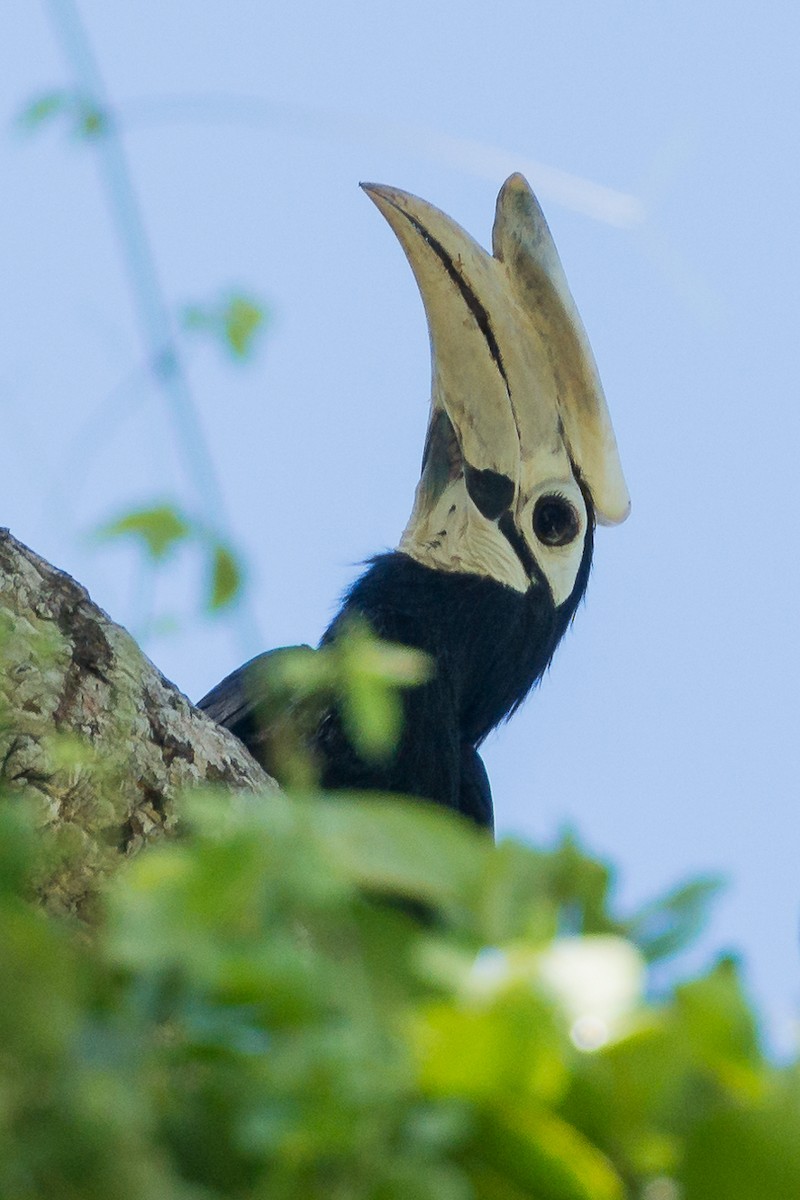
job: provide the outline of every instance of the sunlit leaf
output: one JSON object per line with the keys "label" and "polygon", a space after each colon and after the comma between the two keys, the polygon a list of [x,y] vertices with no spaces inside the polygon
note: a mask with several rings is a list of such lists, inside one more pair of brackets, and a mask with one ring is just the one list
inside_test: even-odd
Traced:
{"label": "sunlit leaf", "polygon": [[123,515],[115,520],[98,528],[95,532],[96,539],[108,541],[130,538],[137,540],[151,559],[155,562],[163,561],[177,546],[193,535],[193,525],[172,505],[164,504],[150,508],[137,510]]}
{"label": "sunlit leaf", "polygon": [[466,1003],[459,997],[455,1001],[434,1003],[419,1010],[411,1025],[422,1087],[431,1095],[455,1097],[508,1107],[515,1104],[524,1107],[532,1102],[557,1103],[567,1085],[568,1073],[564,1059],[562,1039],[553,1013],[533,988],[519,987],[491,1001]]}
{"label": "sunlit leaf", "polygon": [[228,606],[241,595],[243,584],[242,570],[238,559],[231,547],[221,542],[215,542],[210,548],[210,565],[207,604],[209,611],[216,612]]}
{"label": "sunlit leaf", "polygon": [[758,1026],[743,991],[738,964],[733,958],[725,957],[706,976],[679,987],[675,1001],[675,1016],[681,1035],[686,1039],[690,1053],[717,1081],[722,1087],[747,1097],[757,1097],[762,1093],[764,1079],[760,1068],[762,1062]]}
{"label": "sunlit leaf", "polygon": [[245,295],[236,294],[231,296],[223,310],[224,326],[229,347],[234,357],[243,360],[250,356],[254,347],[256,336],[265,324],[266,314],[264,307]]}
{"label": "sunlit leaf", "polygon": [[229,355],[239,362],[245,362],[254,352],[258,336],[266,327],[268,312],[265,306],[251,296],[244,293],[235,292],[212,304],[195,303],[184,307],[182,317],[183,326],[189,331],[208,335],[226,350]]}
{"label": "sunlit leaf", "polygon": [[318,650],[306,645],[289,647],[270,652],[268,659],[264,664],[266,682],[303,695],[310,695],[329,692],[335,684],[335,667],[330,654],[325,650]]}
{"label": "sunlit leaf", "polygon": [[22,130],[33,131],[54,117],[74,110],[75,102],[75,94],[63,89],[43,93],[33,99],[22,109],[17,118],[17,123]]}
{"label": "sunlit leaf", "polygon": [[[614,922],[598,907],[609,872],[582,850],[552,851],[501,847],[450,813],[393,797],[241,795],[195,791],[180,806],[181,834],[141,853],[106,883],[103,919],[89,935],[26,901],[47,828],[22,821],[16,803],[0,794],[0,1196],[186,1200],[189,1192],[215,1200],[263,1195],[329,1200],[331,1195],[440,1200],[794,1200],[800,1193],[800,1071],[775,1065],[762,1055],[754,1013],[730,959],[653,1005],[640,994],[640,955],[616,936],[551,938],[554,909],[580,898],[580,919]],[[610,1023],[636,1003],[635,1021],[619,1039],[585,1054],[570,1043],[566,1026],[588,1008]],[[91,765],[66,743],[61,768],[83,773]],[[513,943],[487,942],[484,930],[503,926],[514,930]],[[508,916],[516,898],[528,912],[518,923]],[[86,852],[78,824],[64,823],[69,835]],[[309,665],[318,657],[308,649],[290,652]]]}
{"label": "sunlit leaf", "polygon": [[345,730],[351,743],[361,756],[368,761],[382,761],[390,757],[396,747],[402,726],[402,705],[400,699],[392,689],[376,680],[354,674],[344,684],[341,706]]}
{"label": "sunlit leaf", "polygon": [[70,119],[73,132],[80,138],[91,139],[107,132],[108,124],[108,116],[95,101],[79,92],[62,89],[56,89],[42,94],[31,101],[22,109],[17,119],[18,127],[26,132],[33,132],[49,121],[56,117],[64,116]]}
{"label": "sunlit leaf", "polygon": [[486,1120],[477,1139],[476,1156],[538,1200],[624,1200],[626,1193],[622,1180],[607,1157],[600,1151],[577,1129],[544,1108],[520,1105]]}
{"label": "sunlit leaf", "polygon": [[357,752],[368,761],[386,760],[397,746],[402,729],[403,710],[399,689],[417,686],[431,676],[431,665],[428,656],[415,649],[378,640],[365,622],[353,620],[331,645],[320,652],[333,662],[334,690],[337,696],[346,734]]}
{"label": "sunlit leaf", "polygon": [[417,686],[432,677],[433,665],[428,655],[418,649],[382,640],[377,637],[365,621],[352,619],[329,648],[339,659],[344,678],[356,676],[400,688]]}

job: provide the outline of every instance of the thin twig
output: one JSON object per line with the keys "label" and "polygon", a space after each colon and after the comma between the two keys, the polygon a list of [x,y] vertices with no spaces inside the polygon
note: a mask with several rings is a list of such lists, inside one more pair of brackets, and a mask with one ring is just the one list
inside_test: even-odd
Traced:
{"label": "thin twig", "polygon": [[[228,525],[222,492],[180,354],[124,150],[119,128],[84,28],[73,0],[47,0],[52,20],[64,52],[76,76],[83,100],[101,118],[93,137],[109,207],[115,226],[150,370],[172,416],[187,475],[206,524],[223,540],[234,544]],[[244,653],[250,654],[259,644],[258,625],[244,594],[235,615]]]}

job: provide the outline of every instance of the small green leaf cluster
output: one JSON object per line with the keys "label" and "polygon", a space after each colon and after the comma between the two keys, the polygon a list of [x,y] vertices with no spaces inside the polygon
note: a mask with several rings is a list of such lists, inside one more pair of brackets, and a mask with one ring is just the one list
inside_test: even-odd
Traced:
{"label": "small green leaf cluster", "polygon": [[371,762],[386,761],[395,751],[402,731],[403,709],[401,690],[420,685],[429,678],[433,666],[428,656],[417,649],[378,639],[366,621],[352,618],[333,640],[317,650],[307,646],[287,647],[264,654],[250,666],[251,698],[257,712],[265,760],[282,784],[305,788],[317,785],[319,774],[313,744],[320,722],[335,704],[349,742],[362,759]]}
{"label": "small green leaf cluster", "polygon": [[188,546],[199,550],[205,564],[204,607],[209,614],[214,614],[229,607],[241,596],[244,578],[242,565],[234,548],[200,520],[192,517],[174,504],[165,502],[130,511],[98,527],[93,536],[97,541],[105,543],[122,540],[133,540],[138,544],[146,560],[154,566],[161,566],[170,559],[179,547]]}
{"label": "small green leaf cluster", "polygon": [[[119,115],[89,87],[54,88],[33,96],[16,115],[16,127],[22,135],[35,135],[51,124],[67,128],[78,141],[108,150],[102,157],[104,174],[130,277],[136,280],[133,297],[148,340],[149,372],[168,404],[203,517],[187,517],[174,502],[156,503],[130,511],[95,531],[103,540],[135,536],[145,552],[144,588],[138,587],[140,606],[149,609],[138,617],[140,636],[169,629],[174,623],[170,618],[151,620],[148,595],[153,579],[147,564],[161,564],[181,542],[199,548],[205,563],[204,608],[207,614],[229,616],[235,611],[235,601],[245,600],[242,558],[231,535],[225,531],[221,497],[216,483],[213,461],[194,410],[191,390],[174,335],[166,301],[162,298],[155,268],[147,251],[147,241],[119,139]],[[271,315],[265,305],[242,288],[232,288],[213,301],[183,305],[179,316],[184,330],[210,338],[237,364],[250,362]]]}
{"label": "small green leaf cluster", "polygon": [[15,801],[0,805],[0,1194],[22,1200],[178,1200],[523,1200],[795,1200],[800,1193],[800,1072],[767,1060],[734,961],[724,958],[702,976],[654,999],[646,989],[646,962],[672,953],[694,933],[707,904],[711,884],[684,888],[624,920],[609,911],[610,873],[569,836],[550,851],[507,840],[496,846],[448,813],[386,797],[247,797],[201,794],[186,800],[184,837],[140,854],[109,886],[101,922],[91,937],[33,907],[24,896],[39,844]]}
{"label": "small green leaf cluster", "polygon": [[72,134],[78,139],[92,139],[107,134],[109,126],[109,114],[90,96],[76,89],[54,89],[38,95],[29,102],[17,116],[17,126],[22,133],[32,133],[56,119],[62,119],[68,121]]}
{"label": "small green leaf cluster", "polygon": [[208,336],[225,350],[229,357],[238,362],[243,363],[252,357],[260,334],[265,330],[270,314],[266,306],[251,295],[240,291],[231,291],[212,304],[193,304],[185,307],[182,314],[182,323],[188,331]]}

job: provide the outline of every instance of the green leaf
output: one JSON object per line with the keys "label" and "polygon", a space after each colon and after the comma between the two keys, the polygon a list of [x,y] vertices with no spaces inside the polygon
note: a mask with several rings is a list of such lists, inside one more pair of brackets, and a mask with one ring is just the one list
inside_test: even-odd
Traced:
{"label": "green leaf", "polygon": [[61,89],[43,93],[33,99],[22,109],[17,118],[17,124],[23,131],[32,132],[49,120],[66,112],[74,112],[75,102],[75,94],[69,91]]}
{"label": "green leaf", "polygon": [[378,639],[365,622],[353,619],[331,646],[320,652],[330,657],[334,666],[334,689],[339,697],[344,727],[350,742],[361,756],[369,761],[383,761],[392,755],[402,731],[402,703],[397,693],[399,689],[417,686],[430,676],[431,666],[428,656],[418,650]]}
{"label": "green leaf", "polygon": [[339,634],[330,649],[340,659],[340,668],[345,686],[348,679],[355,677],[366,679],[394,688],[402,688],[418,686],[432,676],[433,666],[428,655],[415,648],[386,641],[377,637],[365,621],[352,618],[343,632]]}
{"label": "green leaf", "polygon": [[107,113],[92,101],[82,101],[79,106],[77,114],[76,131],[78,135],[89,139],[101,136],[108,132],[109,122]]}
{"label": "green leaf", "polygon": [[327,649],[315,649],[307,645],[282,648],[269,652],[269,658],[259,663],[265,688],[273,688],[286,695],[296,694],[303,697],[321,696],[330,692],[336,683],[333,660]]}
{"label": "green leaf", "polygon": [[138,540],[153,562],[161,562],[182,542],[187,541],[194,533],[193,524],[172,505],[163,505],[132,511],[97,529],[94,536],[99,540],[108,541],[131,537]]}
{"label": "green leaf", "polygon": [[577,1129],[546,1109],[521,1104],[484,1121],[476,1137],[473,1153],[478,1161],[486,1164],[536,1200],[625,1200],[625,1188],[619,1175],[608,1158]]}
{"label": "green leaf", "polygon": [[706,976],[680,987],[677,991],[674,1007],[676,1023],[693,1059],[713,1077],[720,1086],[736,1095],[751,1097],[760,1095],[763,1089],[762,1061],[757,1023],[742,988],[738,963],[734,958],[727,956],[722,958]]}
{"label": "green leaf", "polygon": [[92,98],[75,91],[60,89],[43,93],[28,103],[18,115],[17,126],[25,132],[32,132],[55,117],[66,116],[71,119],[74,133],[80,138],[90,139],[105,134],[108,129],[108,115]]}
{"label": "green leaf", "polygon": [[210,567],[207,594],[207,607],[210,612],[217,612],[233,603],[240,596],[243,586],[243,576],[240,564],[232,548],[221,542],[214,542],[210,549]]}
{"label": "green leaf", "polygon": [[342,701],[342,713],[345,730],[352,745],[363,758],[369,761],[383,761],[390,758],[397,744],[402,728],[402,706],[398,696],[387,686],[371,678],[353,674],[347,682]]}
{"label": "green leaf", "polygon": [[[653,1006],[644,997],[622,1038],[592,1052],[579,1051],[567,1038],[566,1023],[541,987],[545,961],[565,948],[549,938],[562,904],[595,923],[603,918],[609,869],[579,849],[548,851],[493,842],[449,812],[388,797],[242,795],[196,790],[166,815],[181,831],[144,850],[104,881],[103,917],[90,931],[30,903],[50,833],[39,802],[0,798],[0,1195],[37,1200],[54,1196],[96,1200],[226,1198],[442,1200],[796,1200],[800,1195],[800,1070],[766,1060],[758,1041],[756,1018],[730,958]],[[279,655],[304,681],[333,669],[336,655],[294,650]],[[74,745],[64,745],[59,768],[89,770]],[[63,823],[85,856],[88,845],[77,819]],[[120,835],[108,797],[109,836]],[[16,736],[3,711],[0,738]]]}
{"label": "green leaf", "polygon": [[258,336],[266,326],[268,311],[265,306],[251,296],[241,292],[233,292],[216,303],[208,304],[195,303],[185,307],[182,314],[182,322],[186,330],[207,335],[218,342],[235,361],[244,362],[253,355]]}
{"label": "green leaf", "polygon": [[519,986],[487,1004],[480,999],[443,1001],[425,1006],[416,1015],[412,1025],[412,1034],[416,1049],[422,1086],[430,1096],[453,1097],[506,1107],[513,1103],[523,1108],[532,1102],[553,1104],[559,1100],[568,1080],[561,1036],[551,1007],[531,988]]}
{"label": "green leaf", "polygon": [[777,1088],[765,1100],[750,1107],[735,1106],[715,1113],[695,1128],[689,1136],[685,1163],[681,1174],[682,1200],[708,1200],[712,1197],[728,1200],[794,1200],[800,1195],[800,1105],[787,1089]]}
{"label": "green leaf", "polygon": [[591,934],[620,931],[618,924],[609,913],[609,899],[613,877],[609,867],[586,853],[573,833],[567,829],[559,844],[543,859],[542,868],[548,890],[559,907],[559,927],[562,934]]}
{"label": "green leaf", "polygon": [[630,1034],[594,1053],[581,1055],[577,1061],[568,1102],[562,1114],[584,1131],[591,1131],[593,1139],[605,1148],[614,1147],[616,1161],[626,1163],[647,1176],[670,1172],[679,1156],[672,1114],[682,1112],[689,1067],[683,1045],[667,1021],[651,1012],[642,1015]]}
{"label": "green leaf", "polygon": [[265,309],[251,298],[241,294],[234,294],[228,301],[223,311],[224,327],[228,345],[234,357],[243,361],[251,355],[256,337],[267,319]]}
{"label": "green leaf", "polygon": [[457,912],[471,907],[484,862],[491,849],[489,840],[453,814],[430,805],[400,801],[396,798],[376,799],[374,794],[342,799],[331,799],[312,809],[308,817],[320,838],[324,857],[349,879],[368,890],[405,896]]}
{"label": "green leaf", "polygon": [[547,888],[547,874],[543,865],[548,856],[545,852],[509,838],[498,843],[495,853],[487,863],[486,875],[482,885],[480,901],[481,935],[490,944],[507,943],[522,936],[535,941],[556,935],[558,906]]}
{"label": "green leaf", "polygon": [[707,923],[711,906],[724,885],[724,879],[716,876],[706,876],[689,881],[658,899],[649,903],[625,923],[629,936],[638,946],[649,963],[673,956],[696,939]]}

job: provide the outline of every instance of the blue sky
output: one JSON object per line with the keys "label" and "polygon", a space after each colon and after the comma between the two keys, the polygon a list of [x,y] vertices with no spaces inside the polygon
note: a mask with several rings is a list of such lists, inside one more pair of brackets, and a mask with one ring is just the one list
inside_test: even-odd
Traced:
{"label": "blue sky", "polygon": [[[548,839],[567,822],[621,866],[621,897],[633,903],[695,871],[724,872],[731,882],[702,948],[741,947],[776,1044],[787,1047],[800,1000],[797,637],[798,264],[798,8],[788,4],[593,2],[465,4],[292,3],[83,0],[78,8],[114,104],[166,298],[175,312],[237,285],[265,298],[274,317],[255,363],[237,370],[199,339],[185,346],[193,395],[223,489],[228,520],[247,556],[257,633],[191,618],[198,566],[185,554],[157,590],[154,611],[179,615],[179,630],[146,640],[151,658],[193,698],[253,651],[318,637],[362,559],[396,543],[410,510],[426,421],[430,369],[424,318],[411,274],[389,229],[356,186],[360,178],[396,185],[436,203],[487,244],[497,189],[510,170],[523,169],[541,198],[600,366],[634,503],[628,524],[599,532],[589,596],[539,693],[485,748],[500,829]],[[137,629],[143,617],[135,555],[92,547],[86,535],[100,520],[161,497],[197,504],[162,399],[147,380],[128,285],[93,154],[56,122],[26,140],[13,131],[13,116],[35,95],[75,83],[46,4],[7,0],[2,19],[0,250],[2,266],[0,404],[5,439],[1,523],[83,581],[116,619]]]}

